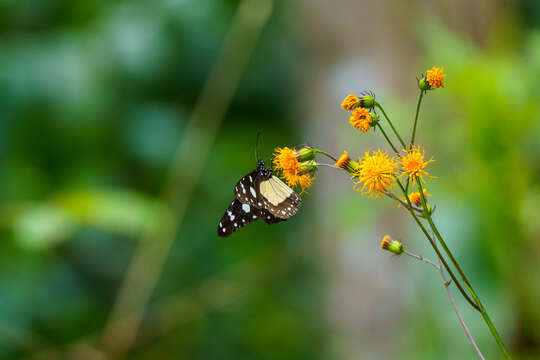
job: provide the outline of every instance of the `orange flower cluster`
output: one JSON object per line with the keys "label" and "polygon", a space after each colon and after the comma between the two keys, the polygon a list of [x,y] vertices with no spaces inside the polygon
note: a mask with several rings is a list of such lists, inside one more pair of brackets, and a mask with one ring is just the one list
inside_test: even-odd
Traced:
{"label": "orange flower cluster", "polygon": [[304,173],[301,167],[302,163],[299,161],[300,153],[294,148],[283,147],[285,148],[276,148],[275,150],[273,162],[275,169],[281,173],[288,185],[292,187],[298,185],[300,186],[303,192],[312,185],[313,178],[310,174],[310,172]]}

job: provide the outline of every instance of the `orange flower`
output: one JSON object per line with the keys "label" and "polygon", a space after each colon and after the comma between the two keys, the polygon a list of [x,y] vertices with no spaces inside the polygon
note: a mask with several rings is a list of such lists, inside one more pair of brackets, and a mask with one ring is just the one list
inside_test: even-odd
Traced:
{"label": "orange flower", "polygon": [[414,181],[417,177],[423,180],[423,176],[432,177],[424,170],[428,164],[435,161],[432,157],[426,161],[424,160],[425,152],[424,148],[419,146],[414,146],[409,150],[403,150],[406,154],[405,156],[401,156],[400,160],[402,171],[401,176],[407,175],[411,181]]}
{"label": "orange flower", "polygon": [[434,66],[432,69],[427,71],[426,76],[427,81],[429,84],[431,88],[435,88],[444,87],[444,83],[443,82],[446,75],[442,73],[444,69],[439,68]]}
{"label": "orange flower", "polygon": [[299,176],[297,180],[297,184],[301,187],[301,191],[300,194],[304,193],[312,184],[312,182],[315,178],[313,177],[309,174],[305,174],[300,176]]}
{"label": "orange flower", "polygon": [[[421,196],[419,192],[411,192],[408,197],[412,204],[414,204],[417,206],[422,206],[422,201]],[[423,192],[424,198],[428,196],[430,196],[432,195],[428,193],[426,189],[423,189]]]}
{"label": "orange flower", "polygon": [[364,133],[370,130],[372,121],[372,118],[369,112],[366,108],[358,108],[353,111],[351,118],[350,116],[349,121],[353,127],[359,129]]}
{"label": "orange flower", "polygon": [[358,106],[359,102],[359,101],[358,97],[353,94],[349,94],[343,101],[341,105],[341,106],[344,110],[351,111],[353,110]]}
{"label": "orange flower", "polygon": [[364,158],[359,159],[360,163],[358,168],[353,175],[353,178],[358,178],[358,180],[352,188],[364,194],[369,194],[369,197],[377,197],[389,191],[395,185],[394,181],[396,176],[396,171],[397,165],[396,161],[385,152],[380,150],[373,151],[371,156],[369,151],[366,152]]}
{"label": "orange flower", "polygon": [[347,151],[344,151],[340,158],[338,160],[335,164],[335,166],[343,168],[350,160],[349,156]]}
{"label": "orange flower", "polygon": [[299,168],[299,161],[298,161],[296,149],[292,148],[285,147],[283,148],[276,148],[273,161],[274,166],[276,170],[287,171],[296,171],[295,169]]}
{"label": "orange flower", "polygon": [[302,173],[301,164],[298,160],[298,155],[297,150],[285,147],[283,148],[276,148],[275,150],[273,162],[276,171],[280,172],[282,176],[290,187],[300,185],[302,194],[307,188],[310,187],[314,178],[309,173]]}

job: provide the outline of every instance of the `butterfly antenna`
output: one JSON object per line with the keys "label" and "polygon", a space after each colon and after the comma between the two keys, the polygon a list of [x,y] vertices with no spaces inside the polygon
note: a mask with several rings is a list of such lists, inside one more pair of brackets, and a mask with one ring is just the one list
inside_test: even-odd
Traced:
{"label": "butterfly antenna", "polygon": [[259,140],[261,133],[262,132],[258,132],[256,138],[255,156],[256,162],[258,162],[258,152]]}

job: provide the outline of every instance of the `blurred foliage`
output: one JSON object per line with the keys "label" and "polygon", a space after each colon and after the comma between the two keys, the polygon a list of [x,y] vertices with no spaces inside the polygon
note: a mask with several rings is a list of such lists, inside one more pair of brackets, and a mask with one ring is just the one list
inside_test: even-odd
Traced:
{"label": "blurred foliage", "polygon": [[[0,256],[0,332],[6,340],[0,348],[1,358],[13,358],[48,351],[57,354],[70,354],[79,339],[98,340],[142,230],[163,216],[172,216],[157,199],[174,152],[182,138],[187,117],[218,55],[238,1],[148,1],[126,2],[86,1],[24,1],[0,2],[0,104],[3,110],[0,126],[1,163],[0,186],[2,237]],[[189,359],[228,358],[316,358],[314,344],[319,338],[314,264],[296,242],[297,232],[288,225],[260,233],[265,224],[256,224],[238,234],[233,241],[220,241],[215,234],[217,222],[233,195],[233,186],[240,176],[255,167],[253,152],[256,131],[263,131],[262,156],[268,157],[275,141],[291,141],[280,134],[289,133],[290,98],[299,77],[297,45],[288,22],[289,7],[278,3],[241,83],[200,184],[194,196],[153,297],[135,349],[129,354],[135,358],[170,358],[170,354]]]}

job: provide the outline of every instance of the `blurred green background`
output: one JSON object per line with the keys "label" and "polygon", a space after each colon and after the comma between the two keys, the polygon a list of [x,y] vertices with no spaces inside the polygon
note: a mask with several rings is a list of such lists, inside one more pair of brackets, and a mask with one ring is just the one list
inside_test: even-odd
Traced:
{"label": "blurred green background", "polygon": [[[252,0],[235,1],[183,0],[119,1],[1,0],[0,9],[0,359],[154,359],[469,359],[476,358],[451,308],[437,272],[410,259],[390,256],[379,249],[380,238],[388,232],[412,251],[433,259],[433,252],[403,210],[387,200],[362,198],[343,174],[322,168],[296,216],[279,225],[252,224],[225,240],[216,236],[217,223],[232,198],[235,181],[256,166],[253,153],[257,131],[262,131],[261,157],[269,161],[274,147],[310,143],[338,155],[346,148],[354,157],[373,147],[386,148],[378,132],[362,135],[353,131],[339,105],[346,93],[373,90],[402,133],[410,132],[417,93],[415,77],[436,64],[445,68],[446,88],[429,93],[422,107],[418,139],[435,158],[428,187],[437,210],[435,218],[516,359],[540,359],[540,106],[540,3],[532,0],[430,1],[344,1],[332,2]],[[486,358],[500,358],[499,351],[479,315],[458,299],[463,315]]]}

